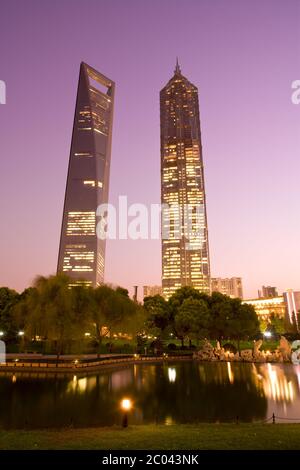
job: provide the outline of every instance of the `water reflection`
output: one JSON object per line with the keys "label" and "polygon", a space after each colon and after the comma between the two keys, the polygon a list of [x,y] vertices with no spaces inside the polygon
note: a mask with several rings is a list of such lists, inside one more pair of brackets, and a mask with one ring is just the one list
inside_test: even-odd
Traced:
{"label": "water reflection", "polygon": [[176,378],[176,368],[172,367],[168,367],[168,375],[169,381],[170,383],[175,382]]}
{"label": "water reflection", "polygon": [[165,424],[203,422],[219,422],[234,421],[238,415],[241,421],[256,421],[263,420],[273,414],[289,419],[300,417],[300,366],[271,364],[210,363],[181,362],[158,364],[137,364],[116,369],[102,371],[98,374],[85,376],[77,375],[53,375],[26,373],[1,373],[0,378],[0,426],[8,428],[39,427],[111,425],[120,423],[121,419],[119,406],[120,400],[126,396],[133,400],[134,406],[130,416],[130,421],[137,424],[155,422]]}

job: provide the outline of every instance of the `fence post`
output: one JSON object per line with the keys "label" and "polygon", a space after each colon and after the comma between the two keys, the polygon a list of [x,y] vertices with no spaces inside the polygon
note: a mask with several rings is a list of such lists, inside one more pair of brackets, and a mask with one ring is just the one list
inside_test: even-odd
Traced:
{"label": "fence post", "polygon": [[273,411],[272,418],[272,424],[275,424],[275,415]]}

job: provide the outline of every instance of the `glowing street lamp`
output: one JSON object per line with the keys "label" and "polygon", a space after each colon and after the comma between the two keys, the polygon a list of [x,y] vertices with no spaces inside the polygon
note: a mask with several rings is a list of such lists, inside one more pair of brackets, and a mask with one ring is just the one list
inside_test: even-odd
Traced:
{"label": "glowing street lamp", "polygon": [[24,331],[19,331],[18,334],[18,336],[22,337],[22,335],[23,337],[25,333],[24,332]]}
{"label": "glowing street lamp", "polygon": [[90,337],[91,335],[91,333],[87,332],[86,331],[84,335],[86,336],[84,337]]}
{"label": "glowing street lamp", "polygon": [[272,337],[272,333],[270,331],[266,331],[262,334],[267,338],[271,338]]}
{"label": "glowing street lamp", "polygon": [[121,408],[123,411],[123,415],[122,424],[123,428],[128,427],[128,413],[132,408],[132,402],[130,399],[126,398],[125,398],[121,400]]}
{"label": "glowing street lamp", "polygon": [[4,336],[4,332],[2,331],[0,331],[0,337]]}

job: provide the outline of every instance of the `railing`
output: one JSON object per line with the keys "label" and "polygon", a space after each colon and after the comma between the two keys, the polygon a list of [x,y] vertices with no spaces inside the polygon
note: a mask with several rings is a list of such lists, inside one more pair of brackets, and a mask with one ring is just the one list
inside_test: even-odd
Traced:
{"label": "railing", "polygon": [[[264,420],[254,421],[253,421],[249,424],[262,424],[269,423],[276,424],[278,420],[292,421],[299,422],[300,424],[300,418],[296,418],[280,417],[272,413],[272,415],[271,416],[266,418]],[[237,416],[235,420],[236,425],[237,424],[240,424],[239,416]]]}

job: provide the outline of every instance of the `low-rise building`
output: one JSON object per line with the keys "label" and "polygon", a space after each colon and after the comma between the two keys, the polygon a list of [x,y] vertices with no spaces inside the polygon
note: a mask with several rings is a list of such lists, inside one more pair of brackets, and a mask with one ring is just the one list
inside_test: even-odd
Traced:
{"label": "low-rise building", "polygon": [[264,298],[248,299],[243,301],[242,303],[246,303],[253,306],[260,320],[270,320],[271,317],[274,316],[278,318],[284,319],[286,315],[286,305],[284,301],[284,296],[278,296],[271,298]]}

